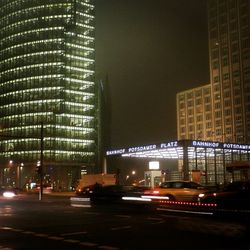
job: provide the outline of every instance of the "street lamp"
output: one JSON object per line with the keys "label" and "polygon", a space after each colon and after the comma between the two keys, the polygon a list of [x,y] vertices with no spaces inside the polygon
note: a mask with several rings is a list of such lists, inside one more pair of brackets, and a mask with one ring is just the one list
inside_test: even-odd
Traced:
{"label": "street lamp", "polygon": [[15,163],[13,160],[9,160],[9,165],[10,167],[14,166],[16,167],[16,171],[15,184],[17,188],[21,188],[22,187],[21,183],[22,185],[22,180],[21,182],[22,177],[22,173],[21,173],[23,169],[24,165],[25,164],[21,162],[19,165],[19,163]]}
{"label": "street lamp", "polygon": [[17,178],[18,186],[17,184],[18,188],[22,188],[22,172],[24,165],[24,163],[21,163],[21,164],[17,166]]}

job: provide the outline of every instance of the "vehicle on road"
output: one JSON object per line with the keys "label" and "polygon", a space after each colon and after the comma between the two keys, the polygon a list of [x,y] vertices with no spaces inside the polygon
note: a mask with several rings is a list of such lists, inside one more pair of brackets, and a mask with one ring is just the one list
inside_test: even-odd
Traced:
{"label": "vehicle on road", "polygon": [[17,189],[10,187],[0,187],[0,196],[1,196],[5,198],[12,198],[16,196],[17,194]]}
{"label": "vehicle on road", "polygon": [[93,188],[95,185],[108,186],[114,185],[117,183],[117,179],[115,174],[87,174],[80,177],[82,178],[78,180],[78,184],[76,188],[76,194],[80,194],[89,190],[89,188]]}
{"label": "vehicle on road", "polygon": [[218,208],[233,209],[250,209],[250,180],[246,181],[236,181],[228,184],[221,190],[220,190],[216,192],[205,193],[203,198],[201,198],[201,202],[210,203],[216,203],[218,207]]}
{"label": "vehicle on road", "polygon": [[[43,193],[46,194],[51,193],[53,191],[53,187],[51,185],[47,185],[45,183],[43,186]],[[33,186],[32,189],[29,190],[29,192],[34,193],[39,193],[40,191],[40,184],[37,184]]]}
{"label": "vehicle on road", "polygon": [[195,182],[189,181],[167,181],[162,183],[159,187],[154,188],[150,190],[147,190],[143,193],[147,196],[149,196],[153,199],[162,198],[167,199],[173,201],[191,201],[195,202],[199,201],[200,196],[201,196],[205,195],[203,194],[208,191],[206,188],[199,184]]}
{"label": "vehicle on road", "polygon": [[96,184],[86,187],[80,192],[76,192],[77,197],[78,196],[85,197],[89,197],[92,202],[122,202],[122,197],[131,197],[131,196],[135,197],[139,197],[144,194],[145,190],[149,190],[149,188],[145,187],[129,185],[108,185],[104,186],[97,183]]}

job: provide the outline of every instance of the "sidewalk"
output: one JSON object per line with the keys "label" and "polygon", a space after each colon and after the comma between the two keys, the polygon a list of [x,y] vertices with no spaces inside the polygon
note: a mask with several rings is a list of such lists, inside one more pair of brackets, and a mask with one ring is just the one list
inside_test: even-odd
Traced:
{"label": "sidewalk", "polygon": [[[43,195],[54,196],[60,196],[71,197],[76,196],[75,192],[65,191],[60,191],[62,192],[56,191],[53,191],[49,192],[43,192]],[[31,194],[37,194],[37,196],[39,192],[31,192],[27,191],[29,192],[22,192],[24,193],[33,195]]]}
{"label": "sidewalk", "polygon": [[49,193],[44,193],[44,195],[57,196],[63,196],[70,197],[75,196],[75,192],[62,192],[64,191],[60,192],[53,192],[53,191]]}

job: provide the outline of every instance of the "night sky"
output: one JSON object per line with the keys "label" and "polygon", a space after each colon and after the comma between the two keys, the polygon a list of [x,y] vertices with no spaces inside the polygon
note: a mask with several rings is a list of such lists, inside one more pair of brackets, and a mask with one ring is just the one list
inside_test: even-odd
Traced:
{"label": "night sky", "polygon": [[206,0],[96,0],[96,79],[107,79],[110,87],[111,107],[111,148],[116,148],[155,143],[177,139],[176,124],[176,93],[181,91],[209,83],[209,77]]}

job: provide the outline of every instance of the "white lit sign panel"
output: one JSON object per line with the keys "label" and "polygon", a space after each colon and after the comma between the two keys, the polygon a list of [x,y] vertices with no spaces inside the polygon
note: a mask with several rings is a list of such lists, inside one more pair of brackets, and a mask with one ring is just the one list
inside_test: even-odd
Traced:
{"label": "white lit sign panel", "polygon": [[149,170],[158,170],[159,168],[159,161],[150,161],[149,164]]}

